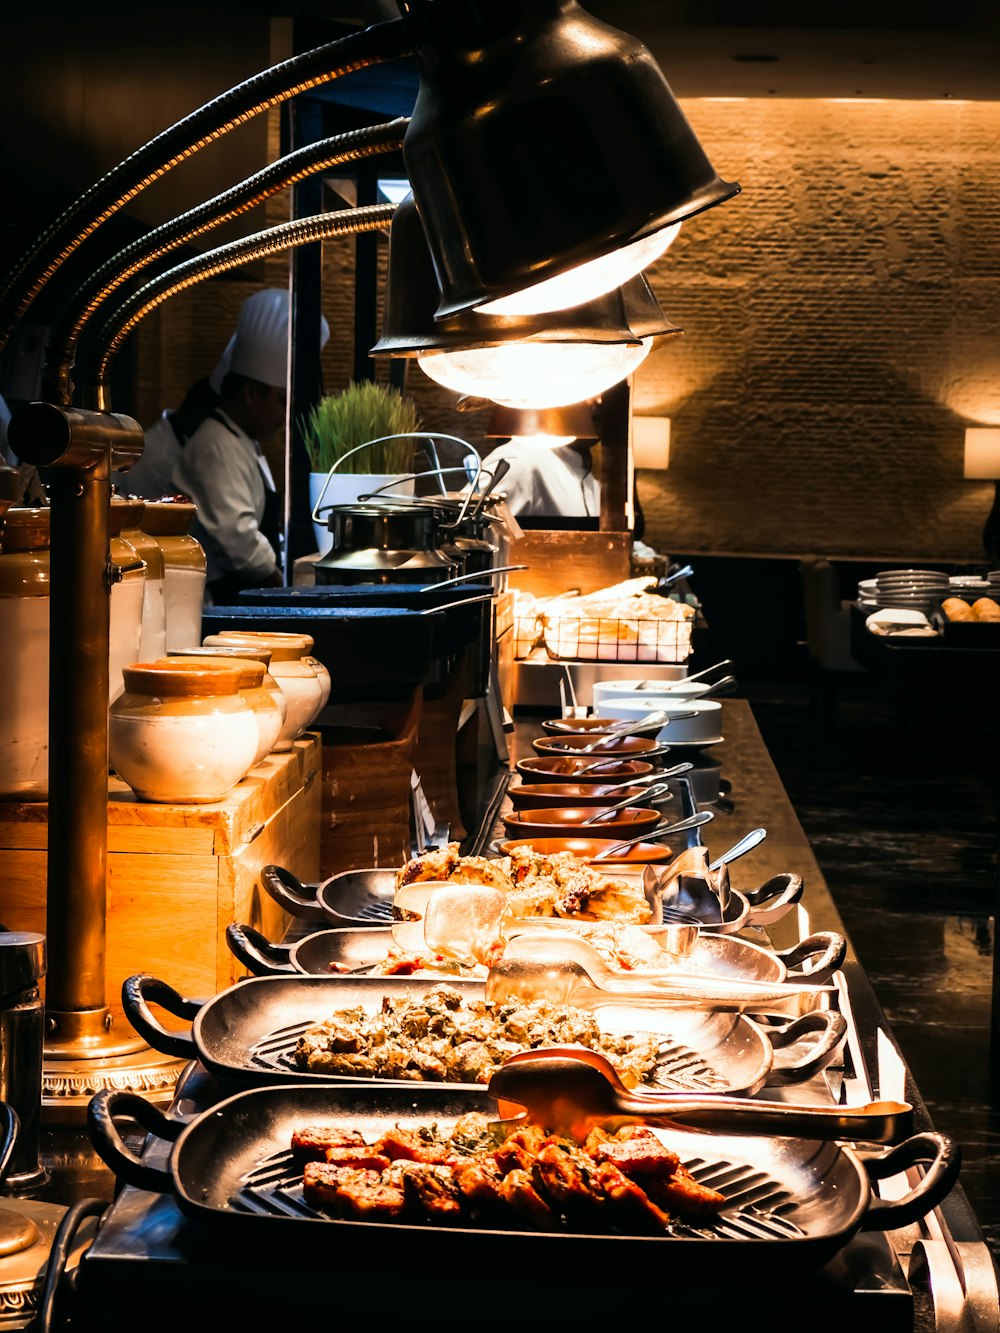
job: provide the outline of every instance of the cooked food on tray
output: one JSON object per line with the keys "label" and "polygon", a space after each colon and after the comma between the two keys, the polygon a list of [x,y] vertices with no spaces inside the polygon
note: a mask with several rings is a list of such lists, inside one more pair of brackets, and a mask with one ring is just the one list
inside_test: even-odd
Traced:
{"label": "cooked food on tray", "polygon": [[394,1128],[369,1144],[360,1132],[306,1125],[291,1136],[292,1155],[303,1163],[303,1193],[307,1202],[339,1218],[357,1221],[402,1221],[526,1227],[551,1231],[579,1228],[646,1233],[666,1232],[674,1221],[710,1221],[725,1204],[725,1195],[698,1182],[651,1128],[628,1124],[611,1133],[594,1126],[581,1144],[531,1123],[501,1131],[480,1111],[461,1116],[449,1135],[432,1125],[414,1129]]}
{"label": "cooked food on tray", "polygon": [[467,1000],[455,989],[444,984],[433,986],[420,1000],[384,998],[380,1011],[372,1013],[360,1006],[338,1011],[301,1033],[292,1056],[298,1069],[319,1074],[486,1084],[506,1059],[518,1052],[544,1046],[580,1044],[607,1056],[627,1087],[636,1087],[654,1070],[660,1038],[649,1034],[634,1035],[603,1030],[592,1012],[572,1007],[538,1002]]}
{"label": "cooked food on tray", "polygon": [[545,856],[528,847],[515,848],[509,856],[494,860],[459,855],[457,842],[444,849],[427,853],[408,862],[397,874],[397,887],[420,881],[435,880],[485,884],[502,889],[508,896],[508,912],[513,917],[562,917],[590,921],[612,920],[634,924],[649,923],[653,911],[638,884],[604,875],[568,851]]}

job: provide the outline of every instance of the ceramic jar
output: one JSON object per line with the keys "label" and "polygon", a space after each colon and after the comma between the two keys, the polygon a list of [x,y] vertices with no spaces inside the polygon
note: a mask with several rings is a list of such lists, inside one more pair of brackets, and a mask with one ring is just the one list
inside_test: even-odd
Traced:
{"label": "ceramic jar", "polygon": [[0,692],[0,796],[27,801],[48,800],[48,718],[50,577],[49,570],[50,508],[14,507],[7,510],[2,535],[3,546],[0,555],[0,643],[4,644],[5,664]]}
{"label": "ceramic jar", "polygon": [[135,549],[121,534],[128,513],[126,505],[111,503],[110,508],[110,559],[116,574],[111,589],[109,639],[109,702],[113,702],[124,689],[123,665],[140,660],[146,565]]}
{"label": "ceramic jar", "polygon": [[209,665],[238,666],[240,673],[238,692],[253,710],[259,733],[258,746],[251,767],[255,766],[270,753],[278,739],[284,720],[284,716],[273,692],[264,685],[264,679],[269,673],[264,663],[236,656],[223,656],[175,654],[164,660],[171,664],[190,662]]}
{"label": "ceramic jar", "polygon": [[109,755],[112,767],[141,800],[174,804],[208,803],[220,800],[249,772],[259,745],[258,726],[253,709],[238,692],[242,672],[240,666],[164,662],[132,663],[123,668],[124,691],[111,705],[109,719]]}
{"label": "ceramic jar", "polygon": [[165,570],[166,650],[168,654],[199,642],[201,636],[207,565],[204,548],[189,532],[198,508],[192,502],[165,500],[146,501],[140,524],[143,532],[155,539],[161,549]]}
{"label": "ceramic jar", "polygon": [[168,657],[179,656],[194,658],[206,657],[227,658],[241,658],[262,663],[266,669],[262,684],[270,694],[279,711],[282,725],[277,739],[271,748],[275,750],[287,750],[291,748],[291,740],[282,741],[282,733],[287,713],[287,698],[279,683],[270,672],[272,654],[269,649],[228,644],[214,646],[190,645],[168,653]]}
{"label": "ceramic jar", "polygon": [[126,515],[121,534],[146,564],[140,643],[137,660],[148,661],[161,657],[167,653],[166,635],[165,566],[163,553],[157,540],[143,531],[140,526],[146,501],[137,497],[113,497],[112,507],[120,504],[126,506]]}
{"label": "ceramic jar", "polygon": [[235,645],[265,647],[272,652],[270,671],[285,694],[287,703],[286,720],[276,749],[287,749],[313,722],[323,707],[325,685],[316,668],[315,660],[308,655],[313,643],[312,636],[279,632],[258,632],[233,630],[207,636],[203,640],[203,646]]}

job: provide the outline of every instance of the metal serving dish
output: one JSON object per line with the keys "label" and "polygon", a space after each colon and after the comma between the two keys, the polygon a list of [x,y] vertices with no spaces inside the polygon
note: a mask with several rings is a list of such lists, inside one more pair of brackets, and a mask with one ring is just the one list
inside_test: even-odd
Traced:
{"label": "metal serving dish", "polygon": [[[534,1232],[469,1226],[335,1220],[305,1203],[301,1189],[302,1168],[288,1151],[293,1131],[309,1125],[360,1131],[369,1142],[398,1125],[408,1129],[435,1124],[447,1132],[461,1115],[475,1110],[495,1117],[498,1103],[488,1090],[434,1085],[315,1084],[248,1089],[220,1101],[190,1119],[173,1119],[136,1094],[103,1089],[89,1102],[88,1127],[95,1150],[121,1182],[173,1198],[181,1212],[197,1222],[216,1254],[267,1254],[268,1260],[322,1273],[333,1252],[342,1271],[370,1269],[374,1252],[383,1273],[475,1266],[477,1272],[586,1272],[582,1264],[658,1278],[674,1273],[685,1281],[719,1278],[757,1283],[768,1272],[787,1275],[825,1265],[858,1230],[889,1230],[913,1224],[941,1202],[957,1180],[961,1156],[952,1141],[941,1134],[920,1133],[887,1150],[855,1150],[841,1142],[671,1130],[667,1141],[699,1181],[722,1189],[729,1201],[720,1218],[709,1225],[678,1225],[657,1236],[573,1231]],[[115,1120],[139,1121],[152,1137],[146,1144],[172,1143],[165,1167],[156,1165],[131,1151]],[[930,1164],[921,1182],[900,1200],[879,1200],[871,1183],[919,1164]]]}
{"label": "metal serving dish", "polygon": [[[618,783],[558,783],[554,782],[528,783],[523,782],[507,785],[506,794],[515,811],[535,810],[566,806],[586,806],[592,808],[627,799],[637,805],[644,804],[648,787],[644,784],[623,787]],[[656,800],[655,805],[661,805],[673,797],[666,795]]]}
{"label": "metal serving dish", "polygon": [[[381,963],[386,957],[393,938],[389,928],[334,928],[317,931],[290,945],[271,942],[251,926],[234,923],[227,927],[226,939],[232,953],[255,976],[272,976],[293,973],[328,977],[332,975],[358,974]],[[847,949],[845,936],[832,932],[816,932],[785,951],[773,951],[731,935],[700,932],[692,950],[678,965],[685,971],[734,980],[776,982],[791,980],[820,984],[828,981],[843,964]],[[642,970],[627,974],[641,981]],[[566,930],[572,933],[573,922],[564,922]],[[526,920],[526,928],[536,924]]]}
{"label": "metal serving dish", "polygon": [[396,870],[389,868],[364,868],[338,872],[319,884],[304,884],[286,868],[271,864],[261,869],[261,884],[271,897],[291,915],[309,921],[323,922],[337,926],[358,926],[387,925],[392,919],[392,906],[396,891]]}
{"label": "metal serving dish", "polygon": [[595,756],[565,756],[531,758],[517,761],[515,767],[523,784],[546,784],[562,780],[575,783],[609,784],[643,776],[653,772],[657,765],[645,759],[621,759],[616,756],[605,757]]}
{"label": "metal serving dish", "polygon": [[[198,1060],[212,1073],[244,1082],[345,1083],[362,1081],[355,1075],[322,1075],[298,1070],[291,1060],[300,1033],[336,1011],[360,1006],[375,1014],[385,998],[419,1000],[435,983],[425,979],[296,975],[246,978],[206,1001],[186,999],[165,982],[145,973],[128,978],[122,988],[123,1009],[133,1027],[153,1049],[188,1060]],[[764,1027],[742,1014],[689,1011],[635,1011],[618,999],[600,1012],[601,1026],[610,1030],[655,1032],[662,1035],[657,1068],[644,1089],[653,1093],[697,1092],[751,1095],[765,1086],[778,1086],[810,1078],[830,1063],[847,1033],[843,1016],[833,1011],[813,1012],[790,1023]],[[484,983],[472,980],[441,978],[470,1001],[484,998]],[[151,1003],[192,1024],[188,1033],[166,1028],[153,1014]],[[364,1080],[371,1086],[387,1081],[373,1078]]]}

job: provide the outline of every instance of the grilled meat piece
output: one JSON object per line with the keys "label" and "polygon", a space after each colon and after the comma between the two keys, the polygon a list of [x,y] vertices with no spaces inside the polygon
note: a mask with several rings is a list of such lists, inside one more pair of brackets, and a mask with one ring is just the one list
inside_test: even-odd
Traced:
{"label": "grilled meat piece", "polygon": [[291,1151],[298,1161],[326,1161],[327,1150],[331,1148],[348,1148],[353,1147],[367,1150],[367,1145],[363,1136],[359,1131],[327,1126],[307,1126],[294,1132],[291,1138]]}
{"label": "grilled meat piece", "polygon": [[502,861],[473,856],[464,857],[459,854],[459,843],[450,843],[447,847],[426,853],[407,862],[396,874],[396,890],[410,883],[433,881],[449,881],[457,883],[482,884],[497,888],[506,893],[511,889],[512,885]]}
{"label": "grilled meat piece", "polygon": [[449,1166],[412,1162],[407,1164],[403,1178],[405,1195],[429,1221],[438,1224],[456,1223],[463,1220],[463,1197],[456,1184]]}
{"label": "grilled meat piece", "polygon": [[515,1169],[508,1172],[503,1178],[500,1185],[500,1194],[503,1202],[536,1228],[544,1230],[555,1230],[558,1224],[558,1217],[537,1191],[530,1172],[520,1169]]}
{"label": "grilled meat piece", "polygon": [[507,1171],[515,1169],[530,1170],[538,1153],[547,1138],[546,1132],[539,1125],[528,1125],[509,1134],[493,1155],[502,1171]]}
{"label": "grilled meat piece", "polygon": [[421,1163],[445,1163],[453,1160],[454,1152],[448,1150],[439,1142],[432,1142],[419,1130],[407,1130],[397,1127],[380,1137],[374,1149],[392,1161],[403,1160]]}
{"label": "grilled meat piece", "polygon": [[601,1129],[592,1130],[585,1143],[585,1150],[598,1162],[612,1161],[626,1176],[671,1176],[681,1164],[677,1155],[669,1150],[652,1131],[643,1126],[629,1126],[616,1137],[609,1136]]}
{"label": "grilled meat piece", "polygon": [[560,1208],[569,1213],[600,1207],[604,1202],[604,1193],[595,1180],[595,1163],[583,1150],[569,1140],[553,1136],[546,1140],[536,1156],[533,1169],[534,1178],[542,1193],[548,1197]]}
{"label": "grilled meat piece", "polygon": [[613,1162],[606,1161],[596,1166],[593,1175],[594,1185],[601,1190],[610,1208],[620,1215],[622,1226],[656,1232],[667,1230],[672,1218],[653,1202],[643,1188],[624,1174]]}
{"label": "grilled meat piece", "polygon": [[306,1164],[303,1176],[303,1194],[308,1202],[332,1212],[338,1217],[364,1221],[381,1221],[398,1219],[405,1213],[406,1199],[403,1189],[386,1182],[378,1171],[328,1165],[327,1163],[311,1162]]}
{"label": "grilled meat piece", "polygon": [[680,1164],[674,1174],[666,1178],[648,1178],[644,1183],[644,1188],[653,1201],[668,1211],[688,1219],[709,1219],[717,1215],[726,1202],[724,1194],[701,1184]]}
{"label": "grilled meat piece", "polygon": [[478,1159],[458,1160],[452,1167],[452,1173],[455,1184],[467,1206],[475,1213],[481,1213],[488,1216],[502,1210],[504,1203],[502,1192],[503,1176],[499,1166],[489,1157]]}

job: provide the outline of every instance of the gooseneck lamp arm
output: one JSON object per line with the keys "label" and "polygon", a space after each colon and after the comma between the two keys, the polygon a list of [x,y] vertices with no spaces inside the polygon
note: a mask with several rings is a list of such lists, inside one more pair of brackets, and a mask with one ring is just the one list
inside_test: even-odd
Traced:
{"label": "gooseneck lamp arm", "polygon": [[394,20],[361,30],[265,70],[215,98],[141,147],[89,188],[49,226],[15,266],[0,289],[0,350],[50,278],[96,229],[174,166],[245,121],[298,95],[362,68],[410,55],[412,46],[405,21]]}
{"label": "gooseneck lamp arm", "polygon": [[123,302],[100,331],[94,358],[94,371],[87,387],[89,405],[99,410],[109,410],[108,380],[112,361],[125,340],[145,316],[175,294],[194,284],[248,262],[303,245],[336,237],[384,229],[389,224],[396,205],[384,204],[337,211],[293,220],[243,238],[198,256],[154,278]]}
{"label": "gooseneck lamp arm", "polygon": [[270,164],[253,176],[157,228],[117,253],[98,268],[74,294],[52,330],[47,356],[45,396],[49,401],[71,403],[73,388],[71,374],[83,329],[101,306],[130,279],[187,242],[253,208],[280,191],[312,175],[347,163],[400,149],[408,120],[402,118],[335,136],[304,147]]}

